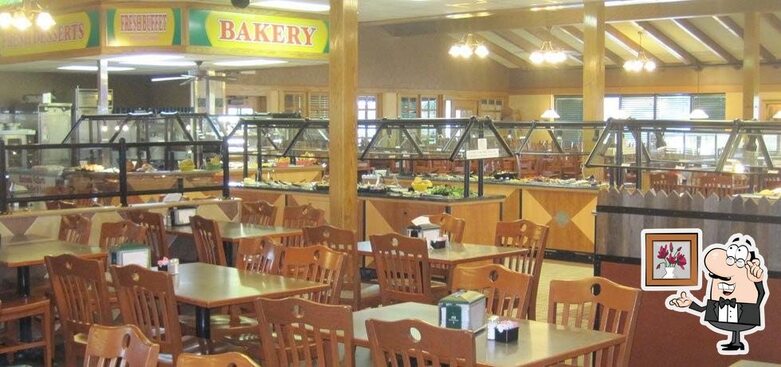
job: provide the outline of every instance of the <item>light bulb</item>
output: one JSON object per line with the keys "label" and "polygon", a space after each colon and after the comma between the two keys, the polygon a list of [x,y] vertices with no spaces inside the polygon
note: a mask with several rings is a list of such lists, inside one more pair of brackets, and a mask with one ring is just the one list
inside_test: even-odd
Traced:
{"label": "light bulb", "polygon": [[469,58],[473,55],[474,51],[471,47],[465,44],[461,46],[461,56],[465,58]]}
{"label": "light bulb", "polygon": [[456,57],[460,56],[460,46],[459,44],[456,44],[452,45],[448,52],[451,57]]}
{"label": "light bulb", "polygon": [[129,131],[129,126],[127,125],[123,125],[122,127],[122,131],[126,132]]}
{"label": "light bulb", "polygon": [[13,27],[20,31],[24,31],[31,27],[32,23],[23,12],[19,11],[14,14],[13,19]]}
{"label": "light bulb", "polygon": [[555,53],[555,58],[554,56],[555,62],[556,63],[560,63],[565,62],[567,57],[565,53],[561,51],[559,51]]}
{"label": "light bulb", "polygon": [[117,124],[114,128],[115,131],[119,131],[120,130],[120,126],[118,125]]}
{"label": "light bulb", "polygon": [[655,70],[657,66],[655,62],[651,60],[647,60],[644,65],[644,67],[645,71],[650,72],[654,71]]}
{"label": "light bulb", "polygon": [[545,57],[542,53],[538,51],[535,51],[531,53],[530,57],[530,61],[535,64],[540,64],[544,62],[545,61]]}
{"label": "light bulb", "polygon": [[475,50],[475,53],[478,57],[483,58],[487,57],[489,55],[489,51],[485,45],[481,44],[477,46]]}
{"label": "light bulb", "polygon": [[103,132],[107,132],[108,130],[108,129],[107,125],[103,124],[100,129],[102,133]]}
{"label": "light bulb", "polygon": [[557,57],[555,53],[556,52],[547,52],[544,54],[544,58],[546,62],[551,63],[556,63],[556,59]]}
{"label": "light bulb", "polygon": [[0,28],[3,29],[7,29],[12,26],[13,20],[13,16],[8,12],[3,12],[1,13],[0,14]]}
{"label": "light bulb", "polygon": [[42,30],[46,31],[52,28],[56,23],[54,19],[50,13],[46,12],[40,12],[36,17],[36,25]]}

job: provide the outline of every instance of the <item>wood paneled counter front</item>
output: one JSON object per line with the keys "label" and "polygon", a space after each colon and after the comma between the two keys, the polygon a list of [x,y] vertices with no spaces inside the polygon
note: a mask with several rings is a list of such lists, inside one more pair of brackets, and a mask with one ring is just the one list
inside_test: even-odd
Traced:
{"label": "wood paneled counter front", "polygon": [[[394,232],[404,232],[412,219],[422,215],[437,214],[446,212],[467,221],[464,234],[463,242],[490,245],[494,243],[494,233],[495,223],[502,220],[502,208],[505,197],[500,195],[490,195],[480,198],[459,198],[451,199],[427,197],[416,198],[366,194],[359,194],[359,204],[357,209],[359,221],[358,238],[366,241],[370,235]],[[248,201],[265,200],[279,207],[309,204],[315,207],[326,211],[326,218],[329,218],[328,197],[327,193],[308,190],[261,188],[251,187],[231,187],[231,195]],[[282,210],[278,210],[277,224],[280,224]]]}

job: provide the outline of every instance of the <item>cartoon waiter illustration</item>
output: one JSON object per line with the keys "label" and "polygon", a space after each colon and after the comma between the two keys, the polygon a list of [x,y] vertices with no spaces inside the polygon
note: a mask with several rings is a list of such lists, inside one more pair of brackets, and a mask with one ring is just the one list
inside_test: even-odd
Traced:
{"label": "cartoon waiter illustration", "polygon": [[764,329],[764,307],[768,296],[767,283],[767,269],[761,256],[756,249],[754,239],[748,235],[737,233],[732,235],[725,244],[714,244],[705,249],[704,266],[708,272],[707,277],[709,289],[705,300],[697,300],[685,291],[681,291],[679,295],[671,295],[667,300],[668,308],[701,316],[701,324],[708,326],[712,331],[731,336],[727,343],[718,345],[720,354],[747,354],[749,350],[748,344],[745,340],[745,335]]}

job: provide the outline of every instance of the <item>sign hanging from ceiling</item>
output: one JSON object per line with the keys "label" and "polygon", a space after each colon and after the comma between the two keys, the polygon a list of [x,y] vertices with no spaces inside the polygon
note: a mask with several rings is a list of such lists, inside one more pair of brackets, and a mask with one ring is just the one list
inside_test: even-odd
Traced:
{"label": "sign hanging from ceiling", "polygon": [[8,57],[23,56],[56,52],[78,50],[99,46],[99,34],[98,30],[99,16],[97,11],[87,11],[53,16],[57,24],[46,32],[33,27],[24,32],[3,32],[0,44],[0,57]]}
{"label": "sign hanging from ceiling", "polygon": [[107,10],[107,46],[112,47],[143,46],[176,46],[181,45],[181,9],[161,8],[118,8]]}
{"label": "sign hanging from ceiling", "polygon": [[196,9],[189,9],[189,42],[192,47],[209,47],[220,53],[233,54],[296,58],[322,59],[326,57],[329,50],[329,33],[328,24],[325,20],[245,13],[237,13]]}

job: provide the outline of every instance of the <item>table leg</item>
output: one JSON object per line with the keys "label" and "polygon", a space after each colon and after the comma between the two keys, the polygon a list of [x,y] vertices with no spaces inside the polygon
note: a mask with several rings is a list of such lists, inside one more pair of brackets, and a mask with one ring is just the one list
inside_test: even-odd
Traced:
{"label": "table leg", "polygon": [[[30,268],[27,266],[17,267],[17,292],[20,297],[28,297],[30,294]],[[19,324],[19,336],[21,341],[26,342],[32,341],[32,319],[29,317],[20,319]]]}
{"label": "table leg", "polygon": [[203,339],[210,340],[210,309],[202,307],[195,307],[196,319],[196,336]]}
{"label": "table leg", "polygon": [[232,242],[228,241],[224,241],[223,244],[226,261],[227,265],[231,267],[235,266],[234,257],[234,245]]}

